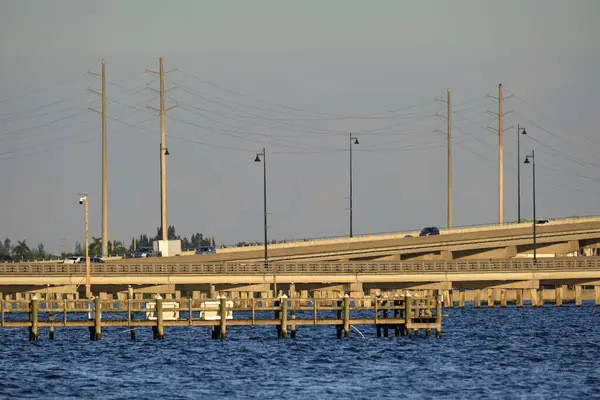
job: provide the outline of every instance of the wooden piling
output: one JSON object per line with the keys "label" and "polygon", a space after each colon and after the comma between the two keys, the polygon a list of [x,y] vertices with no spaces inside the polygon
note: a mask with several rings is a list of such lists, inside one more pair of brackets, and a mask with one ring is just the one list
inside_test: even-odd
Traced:
{"label": "wooden piling", "polygon": [[594,286],[595,304],[596,306],[600,306],[600,286]]}
{"label": "wooden piling", "polygon": [[544,305],[544,291],[543,287],[539,289],[537,295],[538,293],[538,297],[537,304],[540,308],[541,307]]}
{"label": "wooden piling", "polygon": [[101,322],[102,318],[101,307],[101,298],[97,296],[94,300],[94,310],[95,314],[94,325],[94,331],[92,335],[92,340],[96,341],[101,340],[102,331]]}
{"label": "wooden piling", "polygon": [[582,303],[582,286],[580,285],[575,285],[575,305],[578,307],[580,307]]}
{"label": "wooden piling", "polygon": [[348,295],[349,294],[345,294],[343,302],[344,310],[343,309],[344,330],[344,335],[347,339],[350,335],[350,299]]}
{"label": "wooden piling", "polygon": [[479,308],[481,304],[481,290],[479,289],[475,289],[473,294],[474,298],[474,308]]}
{"label": "wooden piling", "polygon": [[516,307],[519,308],[523,307],[523,300],[524,294],[523,289],[516,289]]}
{"label": "wooden piling", "polygon": [[155,300],[155,311],[157,323],[154,332],[154,340],[164,340],[164,331],[163,308],[163,299],[160,295],[156,295]]}
{"label": "wooden piling", "polygon": [[[296,309],[296,302],[292,300],[290,304],[291,305],[290,316],[291,321],[292,321],[290,325],[290,336],[293,340],[296,336],[297,325],[295,324],[296,314],[295,307]],[[290,299],[294,299],[296,296],[296,291],[295,286],[292,282],[290,285],[289,294]]]}
{"label": "wooden piling", "polygon": [[38,339],[39,328],[38,323],[39,300],[35,295],[31,297],[30,304],[30,319],[31,325],[29,328],[29,341],[37,341]]}
{"label": "wooden piling", "polygon": [[220,326],[219,339],[224,340],[225,340],[227,335],[226,328],[227,306],[227,299],[224,295],[220,299]]}
{"label": "wooden piling", "polygon": [[288,314],[288,298],[285,294],[280,297],[280,307],[281,311],[280,314],[280,318],[281,324],[280,322],[279,337],[282,338],[287,338],[287,334],[288,318],[287,320]]}
{"label": "wooden piling", "polygon": [[[405,326],[406,334],[410,336],[412,325],[412,312],[411,297],[406,296],[404,297],[405,305]],[[441,306],[441,302],[437,302],[440,304]]]}
{"label": "wooden piling", "polygon": [[460,289],[459,291],[459,295],[458,306],[460,308],[464,308],[465,298],[465,291],[464,289]]}

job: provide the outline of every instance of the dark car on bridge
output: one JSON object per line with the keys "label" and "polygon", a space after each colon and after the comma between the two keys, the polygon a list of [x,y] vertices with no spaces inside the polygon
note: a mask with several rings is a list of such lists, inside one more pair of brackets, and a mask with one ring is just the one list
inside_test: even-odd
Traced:
{"label": "dark car on bridge", "polygon": [[8,262],[13,261],[12,257],[10,255],[4,254],[2,255],[0,255],[0,262]]}
{"label": "dark car on bridge", "polygon": [[440,234],[439,229],[436,227],[426,227],[422,229],[419,236],[423,236],[438,235]]}

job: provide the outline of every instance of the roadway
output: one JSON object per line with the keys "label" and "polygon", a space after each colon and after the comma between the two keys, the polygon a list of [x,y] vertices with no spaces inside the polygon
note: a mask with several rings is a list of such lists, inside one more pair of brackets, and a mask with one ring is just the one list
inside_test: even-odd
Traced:
{"label": "roadway", "polygon": [[[418,236],[418,232],[409,232],[329,239],[275,244],[268,246],[269,261],[293,261],[300,262],[323,261],[397,261],[413,259],[421,260],[509,259],[524,254],[532,254],[532,223],[523,223],[459,228],[441,230],[439,236]],[[553,220],[550,224],[537,227],[538,254],[564,255],[576,252],[583,248],[600,248],[600,217]],[[214,254],[193,255],[163,258],[160,263],[258,262],[264,259],[264,246],[250,246],[220,249]],[[145,259],[130,259],[127,263],[146,263]],[[115,260],[110,263],[120,263],[124,260]]]}

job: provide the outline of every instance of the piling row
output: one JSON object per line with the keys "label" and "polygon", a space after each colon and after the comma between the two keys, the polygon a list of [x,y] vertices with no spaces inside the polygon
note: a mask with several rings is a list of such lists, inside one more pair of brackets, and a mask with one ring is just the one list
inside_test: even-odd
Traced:
{"label": "piling row", "polygon": [[[61,300],[41,301],[34,295],[29,301],[19,300],[0,300],[2,315],[1,328],[23,327],[28,329],[30,341],[38,340],[40,327],[51,328],[50,339],[54,339],[54,328],[88,327],[91,341],[102,340],[102,330],[106,327],[130,327],[131,339],[135,339],[135,328],[151,327],[155,341],[165,339],[165,326],[204,326],[212,328],[212,338],[223,340],[227,338],[229,326],[246,326],[271,325],[276,327],[278,338],[295,338],[298,326],[327,325],[335,327],[337,338],[349,338],[352,325],[375,325],[378,337],[387,337],[392,328],[398,336],[416,334],[423,329],[428,337],[434,329],[437,337],[441,337],[442,311],[441,297],[421,298],[351,298],[347,295],[341,298],[327,299],[313,299],[289,298],[285,295],[274,299],[245,299],[234,304],[231,300],[224,297],[204,300],[188,299],[167,301],[158,295],[153,299],[103,300],[98,297],[88,300]],[[28,321],[15,316],[24,313],[29,315]],[[103,319],[103,312],[112,314],[110,319]],[[272,313],[273,318],[264,318],[264,312]],[[237,313],[238,319],[232,319],[232,313]],[[336,318],[331,318],[332,311]],[[6,320],[5,315],[12,316]]]}

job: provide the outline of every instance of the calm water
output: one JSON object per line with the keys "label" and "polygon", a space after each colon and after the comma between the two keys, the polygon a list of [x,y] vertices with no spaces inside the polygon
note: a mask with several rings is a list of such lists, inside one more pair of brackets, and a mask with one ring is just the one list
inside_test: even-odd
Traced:
{"label": "calm water", "polygon": [[205,328],[166,328],[166,341],[152,341],[150,329],[137,329],[137,341],[130,341],[128,332],[122,329],[104,329],[101,342],[90,342],[87,329],[57,330],[54,343],[47,340],[47,329],[40,330],[40,342],[28,343],[26,330],[0,330],[0,397],[57,398],[276,398],[284,399],[345,398],[367,399],[388,398],[559,398],[563,399],[598,398],[600,394],[600,309],[586,303],[580,308],[568,305],[558,308],[550,305],[540,308],[450,309],[444,321],[444,338],[424,337],[375,338],[375,327],[358,326],[366,340],[353,330],[350,340],[337,340],[334,327],[300,327],[297,340],[277,340],[274,327],[228,328],[229,339],[224,342],[211,340]]}

